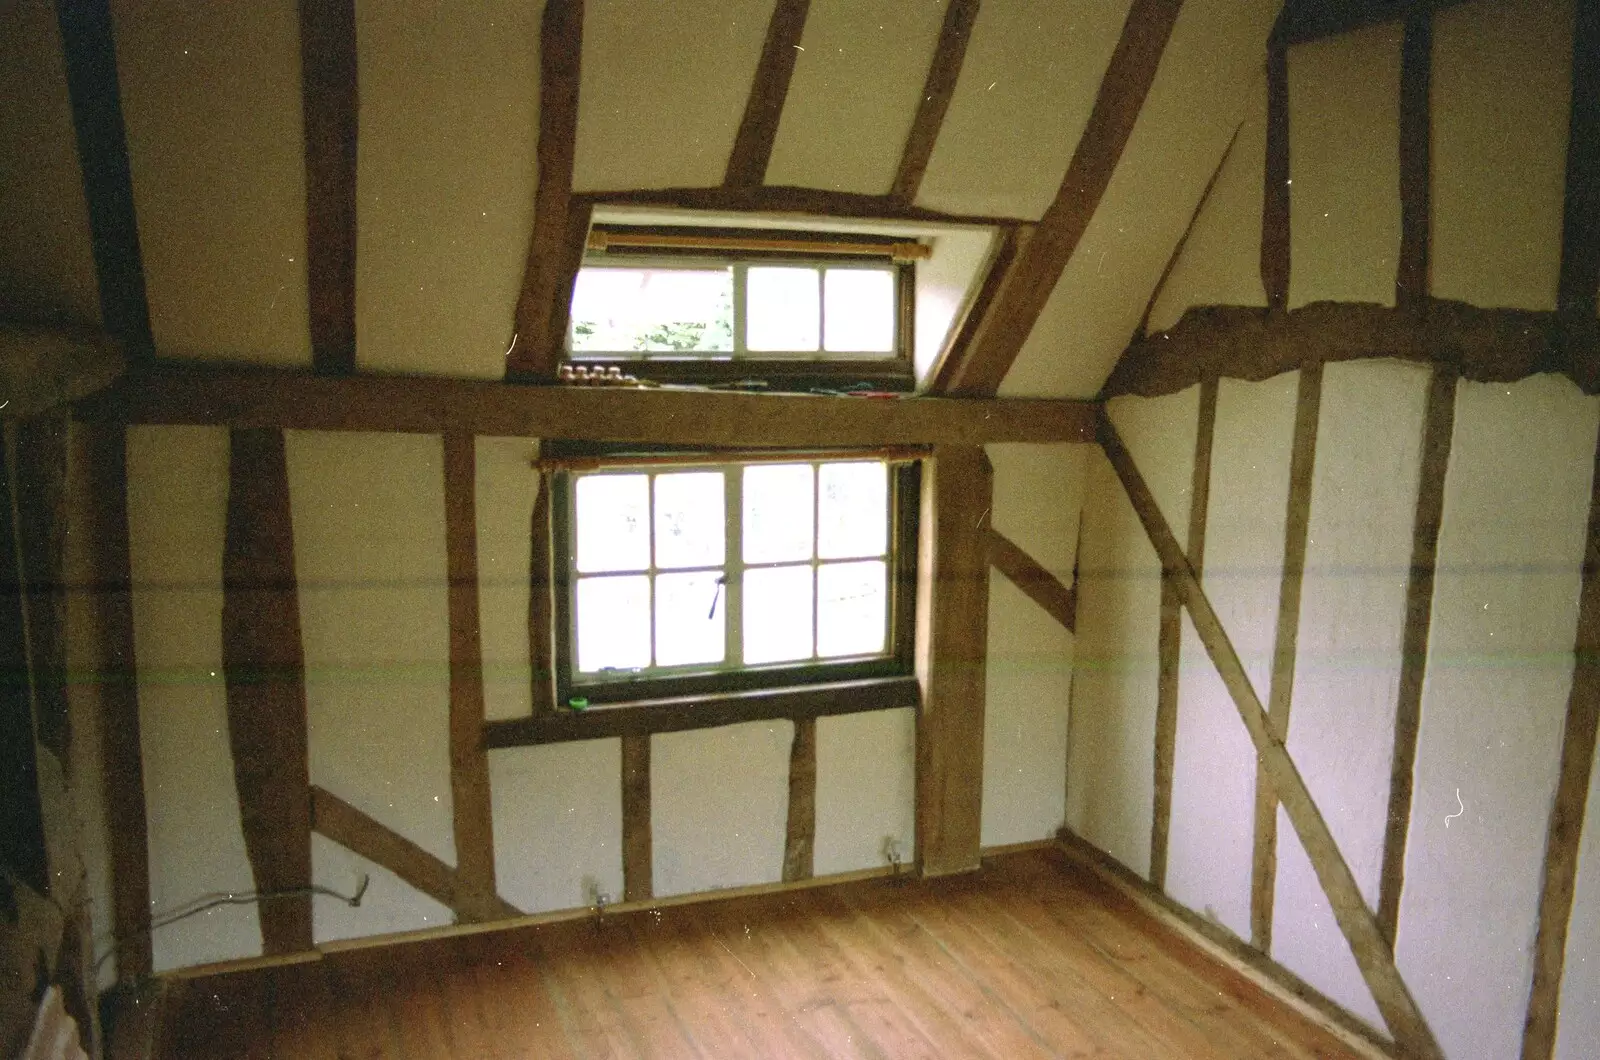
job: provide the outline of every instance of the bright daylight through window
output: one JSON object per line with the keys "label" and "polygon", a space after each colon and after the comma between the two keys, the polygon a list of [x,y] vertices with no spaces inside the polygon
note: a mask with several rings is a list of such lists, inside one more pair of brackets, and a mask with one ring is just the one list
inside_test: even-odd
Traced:
{"label": "bright daylight through window", "polygon": [[557,532],[565,554],[563,691],[568,700],[626,701],[648,694],[692,693],[730,687],[761,687],[902,672],[908,637],[901,631],[911,591],[899,592],[910,550],[901,545],[908,504],[914,504],[913,465],[876,459],[814,458],[788,461],[625,465],[567,474]]}

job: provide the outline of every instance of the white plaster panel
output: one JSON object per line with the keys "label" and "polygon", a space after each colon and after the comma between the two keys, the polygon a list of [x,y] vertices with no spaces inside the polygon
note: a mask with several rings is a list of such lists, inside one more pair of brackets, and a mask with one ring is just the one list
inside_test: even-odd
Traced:
{"label": "white plaster panel", "polygon": [[817,718],[816,726],[816,789],[813,870],[817,876],[878,867],[886,864],[885,840],[894,840],[902,864],[911,865],[915,857],[915,769],[916,711],[909,708]]}
{"label": "white plaster panel", "polygon": [[996,242],[992,229],[950,228],[933,230],[924,240],[931,248],[930,256],[915,262],[915,289],[913,364],[918,385],[925,383],[945,345],[958,315],[970,301],[981,281],[981,274],[991,259]]}
{"label": "white plaster panel", "polygon": [[[1067,821],[1072,830],[1141,875],[1148,875],[1153,782],[1152,769],[1155,722],[1160,563],[1109,461],[1096,448],[1088,451],[1079,558],[1079,606],[1068,742]],[[1186,527],[1198,409],[1198,387],[1155,399],[1125,398],[1109,402],[1108,412],[1169,522]]]}
{"label": "white plaster panel", "polygon": [[97,324],[100,318],[97,282],[92,256],[87,215],[55,5],[44,0],[20,0],[6,5],[0,30],[0,301],[9,319]]}
{"label": "white plaster panel", "polygon": [[1600,906],[1600,862],[1597,858],[1595,844],[1600,841],[1600,771],[1592,772],[1580,849],[1578,874],[1565,952],[1555,1055],[1558,1060],[1586,1060],[1593,1055],[1600,1040],[1600,920],[1590,912]]}
{"label": "white plaster panel", "polygon": [[754,76],[773,5],[772,0],[652,0],[600,0],[586,4],[574,179],[577,190],[720,186]]}
{"label": "white plaster panel", "polygon": [[1279,5],[1271,0],[1193,0],[1183,6],[1133,130],[1104,195],[1046,305],[1000,389],[1002,396],[1090,396],[1098,392],[1137,328],[1150,295],[1240,117],[1259,72],[1263,45]]}
{"label": "white plaster panel", "polygon": [[[127,457],[129,540],[140,725],[148,830],[151,908],[157,916],[213,891],[249,891],[254,885],[242,834],[229,737],[221,639],[222,563],[228,484],[229,437],[225,428],[131,427],[128,432]],[[153,964],[157,970],[260,954],[262,942],[254,906],[220,907],[153,932]]]}
{"label": "white plaster panel", "polygon": [[993,490],[994,504],[991,525],[1020,547],[1070,588],[1078,547],[1078,522],[1083,501],[1088,445],[1040,445],[1025,443],[996,443],[984,447],[993,467]]}
{"label": "white plaster panel", "polygon": [[1466,1060],[1517,1055],[1531,980],[1531,959],[1547,824],[1557,776],[1561,736],[1570,686],[1578,594],[1600,401],[1585,397],[1564,377],[1538,376],[1513,384],[1460,383],[1442,520],[1396,955],[1399,968],[1448,1055]]}
{"label": "white plaster panel", "polygon": [[[1288,749],[1370,906],[1377,908],[1409,569],[1429,369],[1390,361],[1358,361],[1326,366],[1311,498]],[[1280,813],[1272,956],[1346,1008],[1383,1025],[1296,833]]]}
{"label": "white plaster panel", "polygon": [[1072,684],[1073,635],[996,570],[990,576],[984,743],[981,842],[986,847],[1052,837],[1065,820],[1065,805],[1069,698]]}
{"label": "white plaster panel", "polygon": [[523,912],[534,913],[591,905],[591,885],[613,902],[622,900],[621,740],[606,739],[497,750],[489,754],[496,879],[500,895]]}
{"label": "white plaster panel", "polygon": [[467,5],[442,5],[432,0],[364,0],[356,5],[360,111],[356,301],[357,357],[363,371],[501,378],[525,264],[535,190],[534,158],[538,124],[539,3],[491,0]]}
{"label": "white plaster panel", "polygon": [[1431,106],[1432,137],[1431,256],[1432,294],[1478,305],[1553,310],[1559,267],[1570,90],[1573,0],[1480,0],[1439,11],[1434,18]]}
{"label": "white plaster panel", "polygon": [[1265,151],[1266,98],[1264,80],[1258,78],[1245,97],[1242,124],[1238,127],[1237,138],[1203,207],[1195,218],[1190,234],[1151,312],[1150,327],[1154,333],[1171,328],[1189,307],[1206,305],[1267,305],[1260,273],[1260,259]]}
{"label": "white plaster panel", "polygon": [[532,708],[528,626],[532,511],[541,479],[531,466],[538,453],[538,442],[532,439],[479,437],[476,441],[476,487],[475,502],[478,554],[479,610],[485,716],[494,720],[528,715]]}
{"label": "white plaster panel", "polygon": [[165,355],[309,364],[304,157],[298,16],[294,0],[271,0],[249,4],[197,4],[182,0],[116,0],[113,4],[119,80],[147,293],[156,347]]}
{"label": "white plaster panel", "polygon": [[454,914],[448,907],[420,893],[393,873],[319,834],[312,833],[312,858],[313,880],[344,895],[352,895],[366,877],[368,886],[360,905],[355,907],[330,896],[318,895],[313,899],[313,935],[317,945],[343,939],[360,938],[447,926],[454,923]]}
{"label": "white plaster panel", "polygon": [[873,194],[889,192],[916,110],[946,10],[943,3],[906,4],[901,0],[816,0],[811,4],[767,173],[767,184],[804,186]]}
{"label": "white plaster panel", "polygon": [[1395,272],[1400,240],[1399,165],[1399,118],[1401,22],[1390,22],[1291,48],[1288,54],[1291,273],[1288,300],[1291,308],[1319,300],[1353,301],[1393,305]]}
{"label": "white plaster panel", "polygon": [[651,758],[651,815],[653,838],[653,886],[657,897],[773,882],[781,878],[787,819],[789,761],[794,725],[787,721],[761,721],[713,729],[653,735]]}
{"label": "white plaster panel", "polygon": [[[1298,373],[1288,373],[1257,384],[1222,379],[1217,403],[1203,572],[1204,589],[1263,703],[1268,700],[1279,591]],[[1179,703],[1169,842],[1167,893],[1247,939],[1250,935],[1250,900],[1256,768],[1255,750],[1236,708],[1185,614],[1180,649]],[[1173,531],[1185,539],[1187,523]]]}
{"label": "white plaster panel", "polygon": [[[437,436],[290,431],[286,439],[306,675],[311,780],[451,865],[455,862],[448,747],[448,621],[441,441]],[[432,902],[409,890],[409,904],[351,911],[349,930],[357,935],[437,924]]]}
{"label": "white plaster panel", "polygon": [[1128,4],[1119,0],[1100,5],[1067,5],[1044,0],[1013,0],[1007,3],[985,5],[975,22],[956,87],[919,192],[918,205],[955,212],[1038,218],[1052,202],[1091,110],[1101,80],[1125,20]]}

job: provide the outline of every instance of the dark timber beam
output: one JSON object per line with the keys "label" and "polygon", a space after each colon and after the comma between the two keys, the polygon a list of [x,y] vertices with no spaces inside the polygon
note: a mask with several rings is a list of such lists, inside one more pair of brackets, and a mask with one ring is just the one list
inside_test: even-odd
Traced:
{"label": "dark timber beam", "polygon": [[56,7],[63,42],[67,84],[73,114],[104,328],[123,344],[130,361],[139,362],[153,357],[153,344],[121,104],[109,0],[58,0]]}
{"label": "dark timber beam", "polygon": [[788,882],[810,879],[814,871],[814,856],[816,793],[816,718],[804,718],[795,721],[788,775],[788,803],[782,880]]}
{"label": "dark timber beam", "polygon": [[[312,873],[308,743],[304,666],[288,480],[283,431],[270,428],[247,428],[232,431],[223,572],[222,646],[230,743],[245,845],[257,891],[290,891],[309,887]],[[313,943],[310,895],[261,903],[259,910],[264,952],[269,955],[311,950]]]}
{"label": "dark timber beam", "polygon": [[570,214],[577,128],[583,24],[583,0],[546,0],[542,17],[540,47],[540,125],[537,149],[537,183],[533,226],[523,284],[516,310],[516,333],[506,366],[506,376],[539,380],[553,380],[562,354],[562,343],[553,340],[553,321],[566,313],[565,299],[560,292],[571,258]]}
{"label": "dark timber beam", "polygon": [[1016,359],[1100,203],[1135,124],[1178,15],[1182,0],[1134,0],[1096,97],[1093,110],[1055,198],[1003,282],[992,307],[962,362],[955,367],[948,392],[966,396],[993,395]]}
{"label": "dark timber beam", "polygon": [[1400,87],[1400,171],[1401,239],[1396,278],[1396,305],[1405,309],[1422,305],[1430,292],[1431,231],[1430,226],[1431,170],[1431,134],[1430,101],[1432,43],[1432,14],[1428,9],[1408,15],[1404,30]]}
{"label": "dark timber beam", "polygon": [[475,919],[493,919],[497,895],[488,764],[482,733],[485,716],[480,626],[475,500],[476,470],[474,436],[452,430],[443,435],[450,671],[449,741],[454,842],[461,901]]}
{"label": "dark timber beam", "polygon": [[1558,310],[1591,327],[1595,326],[1597,290],[1600,286],[1600,5],[1590,0],[1578,0],[1574,30],[1571,102],[1566,172],[1561,261],[1558,283]]}
{"label": "dark timber beam", "polygon": [[923,875],[935,876],[968,871],[979,868],[988,616],[988,532],[992,503],[992,467],[980,446],[940,446],[923,472],[918,573],[918,676],[923,686],[923,707],[917,721],[916,792],[916,848]]}
{"label": "dark timber beam", "polygon": [[653,897],[653,857],[651,811],[651,778],[650,774],[651,738],[649,733],[624,736],[621,741],[622,797],[622,858],[625,902],[647,901]]}
{"label": "dark timber beam", "polygon": [[728,213],[765,213],[836,218],[947,223],[1000,226],[1027,223],[1023,218],[990,215],[956,214],[896,202],[893,197],[791,186],[767,185],[734,187],[642,189],[575,193],[572,200],[593,205],[645,205]]}
{"label": "dark timber beam", "polygon": [[1386,357],[1418,363],[1452,365],[1464,379],[1480,382],[1511,382],[1542,372],[1567,374],[1586,394],[1600,393],[1600,337],[1578,338],[1562,329],[1557,313],[1512,309],[1484,309],[1431,297],[1417,308],[1405,310],[1364,303],[1318,302],[1278,315],[1257,307],[1215,306],[1191,308],[1171,330],[1135,340],[1122,356],[1102,392],[1103,399],[1125,394],[1155,396],[1177,392],[1207,378],[1224,377],[1260,381],[1309,364]]}
{"label": "dark timber beam", "polygon": [[1129,454],[1108,419],[1101,418],[1102,444],[1168,576],[1173,579],[1203,646],[1234,701],[1263,766],[1303,846],[1373,998],[1402,1055],[1427,1060],[1443,1060],[1443,1053],[1398,971],[1376,921],[1327,824],[1283,744],[1273,735],[1270,719],[1195,572]]}
{"label": "dark timber beam", "polygon": [[1063,585],[1057,577],[1021,548],[999,531],[991,527],[988,536],[988,562],[1069,632],[1075,632],[1076,614],[1076,590]]}
{"label": "dark timber beam", "polygon": [[764,181],[798,55],[811,0],[776,0],[750,92],[725,171],[724,185],[731,187],[760,186]]}
{"label": "dark timber beam", "polygon": [[1383,23],[1406,20],[1415,15],[1450,8],[1463,0],[1341,0],[1335,3],[1328,0],[1287,0],[1275,34],[1286,44],[1297,44],[1324,38]]}
{"label": "dark timber beam", "polygon": [[908,205],[915,201],[958,81],[965,54],[980,7],[980,0],[950,0],[916,112],[889,195],[893,202]]}
{"label": "dark timber beam", "polygon": [[528,386],[485,381],[364,375],[336,378],[303,372],[178,369],[127,378],[75,407],[76,419],[130,423],[246,426],[438,434],[451,430],[484,435],[668,444],[762,447],[827,447],[911,444],[979,444],[996,441],[1085,442],[1093,440],[1095,402],[1060,399],[947,399],[912,397],[883,400],[829,396],[695,392],[623,388]]}
{"label": "dark timber beam", "polygon": [[550,509],[551,476],[547,474],[540,478],[530,520],[529,621],[528,626],[532,715],[550,716],[556,711],[554,672],[556,653],[554,637],[555,593],[553,524]]}
{"label": "dark timber beam", "polygon": [[355,0],[299,0],[303,116],[304,120],[307,218],[307,269],[312,363],[318,371],[339,375],[356,370],[356,335],[355,316],[357,227],[356,214],[358,90]]}
{"label": "dark timber beam", "polygon": [[1267,103],[1260,274],[1269,309],[1278,313],[1286,310],[1291,268],[1291,249],[1290,236],[1291,204],[1287,48],[1276,31],[1268,45],[1266,80]]}
{"label": "dark timber beam", "polygon": [[1597,448],[1582,575],[1574,653],[1574,670],[1565,725],[1558,783],[1549,821],[1537,934],[1534,945],[1534,975],[1526,1019],[1521,1060],[1548,1060],[1554,1053],[1568,930],[1572,914],[1582,836],[1600,723],[1600,452]]}

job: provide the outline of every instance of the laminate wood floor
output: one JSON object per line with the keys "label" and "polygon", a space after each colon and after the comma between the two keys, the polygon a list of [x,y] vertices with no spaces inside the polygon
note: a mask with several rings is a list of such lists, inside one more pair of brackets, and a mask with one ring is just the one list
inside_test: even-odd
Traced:
{"label": "laminate wood floor", "polygon": [[310,963],[197,978],[172,991],[158,1036],[161,1060],[228,1057],[309,1060],[507,1060],[604,1057],[989,1058],[1123,1058],[1127,1060],[1245,1060],[1258,1057],[1325,1058],[1356,1056],[1334,1038],[1203,956],[1057,851],[1047,849],[989,859],[981,873],[941,880],[884,879],[334,954]]}

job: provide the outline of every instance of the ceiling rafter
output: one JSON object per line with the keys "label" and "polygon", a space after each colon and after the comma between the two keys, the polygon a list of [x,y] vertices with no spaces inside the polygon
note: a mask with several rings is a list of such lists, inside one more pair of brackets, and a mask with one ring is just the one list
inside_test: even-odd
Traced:
{"label": "ceiling rafter", "polygon": [[[536,152],[538,176],[533,226],[522,288],[516,310],[516,331],[506,366],[506,377],[545,381],[554,380],[564,340],[565,320],[575,269],[569,269],[572,190],[577,129],[583,26],[583,0],[547,0],[540,24],[540,126]],[[560,333],[553,327],[558,319],[562,322]]]}
{"label": "ceiling rafter", "polygon": [[981,5],[981,0],[952,0],[947,10],[916,112],[889,195],[891,202],[908,205],[915,201],[958,82],[966,51]]}
{"label": "ceiling rafter", "polygon": [[299,11],[307,223],[306,249],[310,335],[313,365],[319,372],[342,375],[356,371],[356,296],[358,81],[354,0],[300,0]]}
{"label": "ceiling rafter", "polygon": [[797,59],[811,0],[777,0],[770,20],[751,89],[725,171],[724,185],[730,187],[751,187],[764,182]]}
{"label": "ceiling rafter", "polygon": [[1093,110],[1055,198],[1001,282],[996,299],[967,348],[954,350],[947,392],[967,396],[993,395],[1015,360],[1096,211],[1134,127],[1181,8],[1181,0],[1134,0],[1096,97]]}

